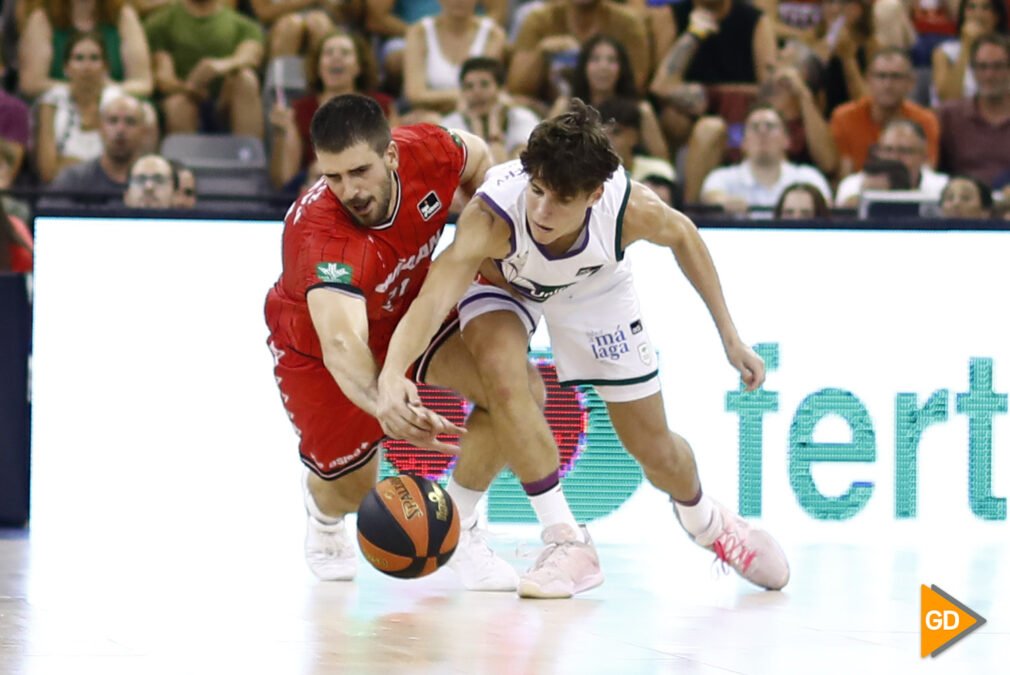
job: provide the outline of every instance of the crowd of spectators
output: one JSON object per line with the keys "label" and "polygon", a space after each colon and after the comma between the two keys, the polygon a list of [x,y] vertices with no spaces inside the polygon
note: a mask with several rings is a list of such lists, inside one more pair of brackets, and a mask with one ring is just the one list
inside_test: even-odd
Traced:
{"label": "crowd of spectators", "polygon": [[[188,208],[208,204],[214,195],[200,190],[201,168],[187,169],[187,158],[161,155],[165,137],[180,134],[228,134],[255,139],[266,150],[262,190],[291,197],[317,177],[308,129],[313,114],[328,98],[354,91],[377,99],[393,125],[427,122],[468,129],[486,139],[496,162],[517,157],[538,120],[566,110],[575,96],[595,106],[612,122],[611,139],[626,169],[672,204],[722,210],[735,216],[826,218],[842,209],[855,209],[875,192],[900,190],[951,217],[1000,217],[1010,194],[1010,0],[2,0],[0,63],[0,190],[43,195],[39,202],[3,196],[4,222],[30,222],[32,207],[118,203],[133,208]],[[4,242],[30,247],[30,231],[7,226]],[[284,80],[283,62],[305,70],[300,86]]]}

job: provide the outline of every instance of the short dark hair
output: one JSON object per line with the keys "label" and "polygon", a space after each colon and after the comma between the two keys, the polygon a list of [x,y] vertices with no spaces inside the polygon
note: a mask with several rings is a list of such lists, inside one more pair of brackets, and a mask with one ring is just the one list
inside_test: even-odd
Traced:
{"label": "short dark hair", "polygon": [[564,198],[569,198],[598,189],[621,165],[621,160],[612,147],[598,111],[584,103],[581,99],[574,98],[568,111],[538,124],[531,134],[526,147],[520,157],[523,168],[530,178],[543,182],[547,188]]}
{"label": "short dark hair", "polygon": [[814,217],[818,219],[826,218],[830,218],[831,212],[826,200],[822,192],[817,187],[809,183],[799,182],[788,185],[781,194],[774,208],[774,218],[777,220],[781,219],[785,201],[788,195],[793,192],[803,192],[809,195],[813,201],[815,214]]}
{"label": "short dark hair", "polygon": [[605,125],[612,125],[640,130],[641,122],[641,112],[637,99],[617,96],[608,99],[599,105],[597,109]]}
{"label": "short dark hair", "polygon": [[462,84],[465,77],[471,72],[485,72],[490,73],[500,88],[504,84],[506,76],[504,66],[500,60],[492,57],[482,56],[475,56],[467,59],[462,63],[459,78],[459,83]]}
{"label": "short dark hair", "polygon": [[346,94],[332,98],[320,107],[313,116],[310,127],[311,141],[316,151],[338,153],[360,142],[365,142],[380,155],[385,151],[392,139],[388,121],[378,103],[372,98],[358,94]]}
{"label": "short dark hair", "polygon": [[1010,61],[1010,38],[1002,34],[995,33],[979,37],[974,43],[971,48],[969,56],[969,64],[973,66],[978,52],[981,47],[987,45],[992,45],[1002,49]]}
{"label": "short dark hair", "polygon": [[911,189],[911,179],[907,167],[901,162],[897,160],[883,159],[875,157],[869,157],[862,170],[863,174],[876,176],[883,175],[887,176],[889,183],[889,189],[894,190],[906,190]]}

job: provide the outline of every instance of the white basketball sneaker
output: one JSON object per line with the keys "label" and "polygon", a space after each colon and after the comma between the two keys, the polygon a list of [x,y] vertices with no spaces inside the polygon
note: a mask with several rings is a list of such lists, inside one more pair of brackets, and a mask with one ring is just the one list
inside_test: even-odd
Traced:
{"label": "white basketball sneaker", "polygon": [[316,577],[324,581],[349,581],[355,577],[358,565],[356,549],[343,519],[334,524],[325,524],[312,514],[319,511],[307,486],[307,480],[303,480],[303,493],[307,514],[307,527],[305,541],[305,554],[307,565]]}
{"label": "white basketball sneaker", "polygon": [[487,543],[483,532],[475,523],[472,527],[461,530],[457,547],[447,565],[456,572],[465,588],[472,591],[514,591],[517,587],[518,575],[513,567],[494,552]]}
{"label": "white basketball sneaker", "polygon": [[578,533],[569,525],[562,523],[546,528],[541,537],[546,546],[530,570],[521,577],[518,588],[518,596],[526,598],[559,599],[567,598],[600,585],[604,580],[596,550],[587,530],[583,525],[580,529],[584,540],[579,540]]}
{"label": "white basketball sneaker", "polygon": [[775,539],[767,532],[753,526],[718,502],[715,502],[715,511],[712,523],[707,531],[693,540],[700,545],[714,552],[725,573],[730,567],[745,579],[756,585],[769,590],[779,590],[787,584],[790,576],[790,570],[787,559]]}

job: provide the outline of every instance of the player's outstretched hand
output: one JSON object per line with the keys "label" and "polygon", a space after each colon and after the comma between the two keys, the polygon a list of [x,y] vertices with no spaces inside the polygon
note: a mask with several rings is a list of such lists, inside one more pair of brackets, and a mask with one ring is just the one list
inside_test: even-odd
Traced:
{"label": "player's outstretched hand", "polygon": [[726,353],[730,362],[738,371],[745,386],[745,391],[752,391],[761,386],[765,378],[765,366],[763,360],[748,346],[741,342],[727,346]]}
{"label": "player's outstretched hand", "polygon": [[386,434],[392,438],[404,440],[419,447],[457,455],[460,450],[458,446],[443,442],[436,437],[441,434],[465,434],[465,429],[454,424],[442,416],[424,407],[420,400],[416,387],[409,379],[400,376],[380,379],[376,416]]}

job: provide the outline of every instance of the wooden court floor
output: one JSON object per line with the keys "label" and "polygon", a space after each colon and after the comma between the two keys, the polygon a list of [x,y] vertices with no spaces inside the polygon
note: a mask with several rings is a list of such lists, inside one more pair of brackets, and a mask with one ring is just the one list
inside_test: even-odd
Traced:
{"label": "wooden court floor", "polygon": [[[354,583],[318,583],[303,566],[298,532],[284,538],[256,537],[239,527],[240,537],[229,537],[224,525],[218,541],[169,534],[164,541],[74,521],[68,513],[67,537],[12,531],[0,533],[0,675],[118,675],[231,673],[324,674],[446,673],[512,675],[567,673],[753,673],[757,674],[1010,673],[1010,558],[1006,545],[945,552],[942,564],[935,564],[937,549],[829,544],[788,546],[794,576],[784,592],[760,592],[734,577],[717,575],[706,554],[677,533],[632,546],[597,540],[607,578],[601,587],[569,601],[527,601],[511,595],[463,592],[449,570],[413,582],[387,578],[365,566]],[[982,614],[989,623],[935,659],[919,658],[919,584],[937,584]],[[529,565],[536,553],[534,529],[515,527],[496,532],[492,545],[520,569]]]}

